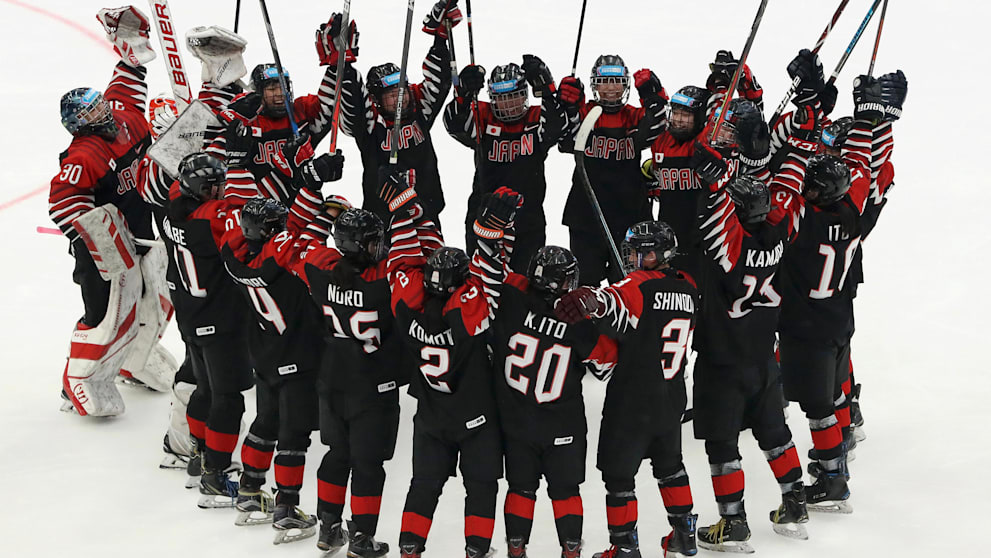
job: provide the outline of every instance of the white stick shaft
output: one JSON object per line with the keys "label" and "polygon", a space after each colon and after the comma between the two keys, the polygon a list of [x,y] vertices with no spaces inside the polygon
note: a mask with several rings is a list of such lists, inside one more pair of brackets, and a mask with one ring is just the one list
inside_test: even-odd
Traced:
{"label": "white stick shaft", "polygon": [[182,41],[179,37],[167,0],[149,0],[149,4],[160,41],[163,59],[165,63],[169,80],[179,113],[193,101],[192,90],[186,72],[180,49]]}

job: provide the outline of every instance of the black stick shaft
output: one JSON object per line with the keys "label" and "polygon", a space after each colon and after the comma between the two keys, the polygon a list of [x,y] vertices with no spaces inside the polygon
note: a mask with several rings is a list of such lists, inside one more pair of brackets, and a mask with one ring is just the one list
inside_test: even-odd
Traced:
{"label": "black stick shaft", "polygon": [[587,0],[583,0],[576,42],[571,75],[572,77],[576,75],[578,60],[580,44],[582,36],[587,3]]}
{"label": "black stick shaft", "polygon": [[282,65],[269,16],[267,9],[266,0],[259,0],[265,25],[269,39],[271,48],[276,66],[280,87],[282,91],[292,132],[295,138],[299,136],[298,126],[295,119],[293,109],[293,103],[285,77],[284,69]]}
{"label": "black stick shaft", "polygon": [[234,28],[233,26],[234,33],[238,33],[239,24],[239,20],[241,5],[241,0],[237,0],[236,3],[235,13]]}
{"label": "black stick shaft", "polygon": [[840,60],[836,68],[827,82],[827,85],[834,84],[838,76],[863,33],[869,22],[872,18],[881,0],[875,0]]}
{"label": "black stick shaft", "polygon": [[714,141],[717,136],[722,123],[725,119],[728,105],[734,94],[754,40],[768,2],[768,0],[762,0],[743,51],[729,87],[722,102],[720,113],[713,127],[713,130],[709,140],[710,144]]}
{"label": "black stick shaft", "polygon": [[471,0],[466,0],[466,12],[468,33],[470,62],[473,66],[475,63],[475,59],[473,35],[473,24],[472,15]]}
{"label": "black stick shaft", "polygon": [[888,0],[884,0],[878,28],[873,51],[868,71],[868,75],[872,77],[882,32],[885,19],[886,11],[888,4]]}
{"label": "black stick shaft", "polygon": [[351,41],[350,28],[350,0],[345,0],[341,20],[341,30],[339,36],[333,39],[338,52],[336,84],[334,103],[334,110],[331,125],[329,152],[334,153],[336,149],[339,127],[340,110],[346,61],[346,53]]}
{"label": "black stick shaft", "polygon": [[401,131],[402,111],[406,89],[406,81],[408,58],[414,8],[414,0],[408,0],[408,9],[400,72],[399,87],[395,113],[393,131],[390,148],[390,157],[389,161],[390,165],[398,165],[398,160],[399,136]]}

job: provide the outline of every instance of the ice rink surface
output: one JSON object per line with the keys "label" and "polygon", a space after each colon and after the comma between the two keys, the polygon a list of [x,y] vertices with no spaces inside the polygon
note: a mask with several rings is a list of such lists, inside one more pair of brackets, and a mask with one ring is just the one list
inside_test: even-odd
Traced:
{"label": "ice rink surface", "polygon": [[[985,62],[988,7],[978,2],[891,1],[877,63],[878,74],[902,68],[911,84],[903,119],[895,125],[896,187],[879,226],[866,244],[866,284],[860,288],[853,351],[868,436],[851,465],[853,516],[814,515],[806,542],[774,536],[765,515],[779,503],[778,486],[751,436],[741,436],[753,546],[760,556],[987,556],[984,526],[990,492],[983,477],[991,458],[988,405],[991,398],[987,361],[989,239],[985,206],[990,204],[983,95],[990,86]],[[183,474],[157,469],[168,412],[168,396],[122,387],[127,414],[108,421],[58,413],[60,381],[72,325],[83,311],[64,238],[35,233],[36,226],[48,226],[47,186],[70,139],[58,120],[58,98],[71,87],[105,87],[116,61],[94,16],[103,3],[86,0],[0,0],[0,46],[5,74],[0,106],[0,229],[2,333],[0,337],[0,467],[5,481],[0,516],[0,555],[168,558],[190,556],[319,556],[313,540],[273,548],[270,527],[233,527],[233,512],[196,509],[197,495],[182,488]],[[703,85],[717,48],[741,53],[758,1],[589,1],[578,70],[584,81],[597,54],[619,53],[631,70],[652,67],[670,93],[687,84]],[[559,80],[570,72],[580,0],[475,0],[473,8],[477,62],[489,68],[530,53],[542,56]],[[748,64],[764,88],[768,113],[777,105],[787,85],[786,64],[800,47],[812,47],[837,2],[771,0]],[[270,10],[283,61],[291,73],[297,95],[315,92],[322,75],[313,46],[313,32],[342,2],[270,0]],[[358,69],[400,58],[406,2],[355,0],[351,10],[361,32]],[[433,132],[447,203],[442,222],[451,244],[461,244],[465,204],[472,177],[472,153],[452,140],[438,120]],[[604,385],[586,384],[590,445],[584,495],[586,556],[607,547],[603,486],[593,462]],[[395,546],[410,470],[412,399],[404,396],[397,456],[389,463],[378,539]],[[439,506],[428,545],[428,556],[463,556],[461,480],[451,479]],[[660,557],[660,537],[669,531],[656,486],[645,463],[638,478],[641,548],[645,557]],[[548,242],[567,245],[567,234],[559,219],[570,184],[572,157],[554,151],[547,161]],[[688,425],[683,450],[701,526],[718,520],[702,443],[693,439]],[[173,16],[182,32],[197,25],[233,26],[235,0],[172,0]],[[256,1],[244,1],[240,31],[250,42],[244,58],[249,68],[272,59]],[[871,2],[853,0],[820,55],[829,73]],[[540,490],[530,557],[555,557],[559,554],[549,499]],[[850,84],[868,66],[876,19],[839,79],[840,98],[834,117],[851,113]],[[348,161],[345,180],[326,188],[360,202],[360,160],[352,139],[341,139]],[[415,82],[431,39],[418,30],[430,3],[416,2],[410,77]],[[315,510],[315,470],[324,449],[314,438],[305,478],[303,508]],[[811,443],[806,422],[794,406],[789,420],[803,463]],[[161,56],[149,66],[150,93],[168,90]],[[468,61],[466,25],[455,29],[459,67]],[[505,553],[500,497],[494,544]],[[166,343],[181,358],[181,344],[173,325]],[[184,51],[192,81],[198,82],[198,63]],[[254,415],[251,391],[246,420]]]}

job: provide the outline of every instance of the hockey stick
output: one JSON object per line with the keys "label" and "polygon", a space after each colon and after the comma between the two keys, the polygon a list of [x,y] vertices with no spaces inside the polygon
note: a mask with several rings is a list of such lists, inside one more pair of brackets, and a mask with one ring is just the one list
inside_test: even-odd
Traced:
{"label": "hockey stick", "polygon": [[873,51],[868,72],[868,76],[872,76],[881,36],[885,19],[886,11],[888,4],[888,0],[884,0],[881,14]]}
{"label": "hockey stick", "polygon": [[602,112],[602,107],[597,105],[591,108],[583,120],[579,129],[575,136],[574,153],[576,164],[583,187],[599,223],[601,230],[605,237],[610,250],[610,254],[614,270],[619,273],[617,280],[622,277],[624,267],[619,252],[591,184],[584,164],[585,148],[589,136]]}
{"label": "hockey stick", "polygon": [[149,0],[149,4],[158,33],[162,50],[168,73],[169,82],[176,102],[178,112],[182,112],[185,107],[192,103],[193,97],[179,47],[179,41],[176,37],[176,31],[167,0]]}
{"label": "hockey stick", "polygon": [[391,139],[389,165],[398,165],[398,157],[399,139],[401,127],[401,117],[405,94],[407,86],[406,82],[408,58],[414,7],[414,0],[408,0],[408,8],[404,41],[400,72],[399,87],[394,116],[393,134]]}
{"label": "hockey stick", "polygon": [[343,77],[345,69],[346,59],[346,52],[350,42],[350,0],[345,0],[341,20],[341,30],[339,36],[333,39],[335,44],[338,49],[337,74],[333,115],[331,125],[329,151],[332,155],[336,150],[339,126],[340,108],[342,100],[342,95]]}
{"label": "hockey stick", "polygon": [[292,132],[294,137],[299,137],[299,132],[293,111],[293,104],[286,81],[284,73],[284,69],[281,62],[266,4],[266,0],[259,0],[264,21],[275,63],[278,74],[278,79],[283,95]]}
{"label": "hockey stick", "polygon": [[571,73],[572,78],[576,75],[579,52],[579,49],[583,31],[583,26],[586,10],[587,0],[583,0],[582,6],[575,49]]}
{"label": "hockey stick", "polygon": [[[483,156],[481,146],[481,134],[480,123],[477,104],[477,94],[471,101],[470,108],[474,125],[476,143],[475,141],[474,154],[476,173],[476,179],[473,184],[473,191],[482,191],[482,174],[479,172],[481,167]],[[468,30],[469,48],[470,64],[474,66],[475,64],[472,15],[471,0],[466,0],[466,14]]]}
{"label": "hockey stick", "polygon": [[768,0],[762,0],[743,51],[729,87],[726,92],[725,96],[722,103],[719,115],[713,127],[712,133],[709,139],[710,144],[714,141],[718,134],[720,128],[727,115],[727,108],[737,87],[742,71],[745,66],[748,56],[767,5]]}
{"label": "hockey stick", "polygon": [[235,34],[238,32],[239,24],[239,20],[241,5],[241,0],[236,0],[235,17],[233,30]]}
{"label": "hockey stick", "polygon": [[874,0],[873,4],[859,27],[840,60],[836,68],[827,82],[827,86],[833,84],[836,80],[838,76],[860,38],[867,25],[872,18],[881,0]]}
{"label": "hockey stick", "polygon": [[445,19],[444,22],[448,37],[448,45],[451,58],[450,62],[452,81],[452,85],[456,87],[459,85],[459,79],[455,51],[455,47],[450,20]]}
{"label": "hockey stick", "polygon": [[[840,17],[849,0],[841,0],[841,2],[812,50],[812,54],[817,54],[823,45],[825,40]],[[800,80],[797,75],[793,80],[786,94],[771,117],[768,121],[772,126],[783,113],[788,103],[797,90]]]}

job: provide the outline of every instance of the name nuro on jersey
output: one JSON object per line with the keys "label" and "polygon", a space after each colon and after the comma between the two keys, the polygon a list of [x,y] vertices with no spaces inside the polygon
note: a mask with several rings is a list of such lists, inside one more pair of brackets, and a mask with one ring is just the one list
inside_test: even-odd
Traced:
{"label": "name nuro on jersey", "polygon": [[654,299],[653,309],[658,310],[670,310],[677,311],[694,312],[695,308],[694,303],[694,297],[688,293],[666,292],[655,292]]}
{"label": "name nuro on jersey", "polygon": [[347,306],[356,307],[363,307],[363,292],[358,290],[341,290],[334,284],[328,285],[328,300],[335,303]]}
{"label": "name nuro on jersey", "polygon": [[544,316],[540,317],[539,323],[535,323],[537,316],[532,312],[528,311],[524,323],[524,327],[537,331],[544,334],[552,336],[558,339],[563,339],[567,329],[567,323],[563,322]]}

